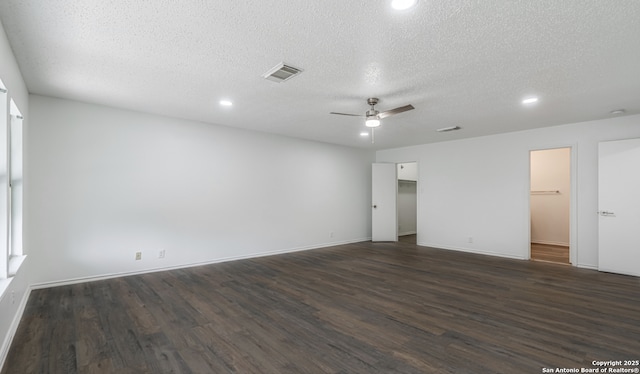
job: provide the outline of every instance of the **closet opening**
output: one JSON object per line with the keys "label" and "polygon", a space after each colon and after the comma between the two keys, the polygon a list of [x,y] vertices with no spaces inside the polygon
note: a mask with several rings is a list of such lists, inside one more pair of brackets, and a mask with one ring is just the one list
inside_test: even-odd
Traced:
{"label": "closet opening", "polygon": [[571,262],[570,233],[571,171],[571,147],[530,151],[530,260],[570,265]]}
{"label": "closet opening", "polygon": [[413,244],[417,244],[417,162],[410,162],[408,163],[401,163],[397,164],[397,202],[398,224],[398,240],[402,242]]}

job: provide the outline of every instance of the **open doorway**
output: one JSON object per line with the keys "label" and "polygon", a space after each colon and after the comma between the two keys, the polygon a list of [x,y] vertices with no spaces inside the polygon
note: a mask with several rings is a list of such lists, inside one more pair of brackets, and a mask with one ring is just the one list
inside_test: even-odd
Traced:
{"label": "open doorway", "polygon": [[398,240],[402,242],[413,244],[417,243],[417,162],[410,162],[408,163],[401,163],[397,164],[397,177],[398,181],[397,194],[398,234]]}
{"label": "open doorway", "polygon": [[565,264],[570,264],[570,231],[571,173],[571,148],[556,148],[554,149],[536,150],[530,152],[530,220],[531,224],[530,239],[530,256],[531,260]]}

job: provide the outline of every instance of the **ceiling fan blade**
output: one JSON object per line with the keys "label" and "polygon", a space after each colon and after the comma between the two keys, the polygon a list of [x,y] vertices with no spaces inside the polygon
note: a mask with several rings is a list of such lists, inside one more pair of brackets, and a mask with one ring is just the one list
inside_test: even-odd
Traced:
{"label": "ceiling fan blade", "polygon": [[378,118],[381,119],[397,114],[407,111],[415,109],[411,104],[404,106],[389,110],[382,112],[378,113]]}
{"label": "ceiling fan blade", "polygon": [[359,117],[363,117],[365,116],[354,114],[342,113],[334,112],[330,112],[330,114],[339,115],[350,116]]}

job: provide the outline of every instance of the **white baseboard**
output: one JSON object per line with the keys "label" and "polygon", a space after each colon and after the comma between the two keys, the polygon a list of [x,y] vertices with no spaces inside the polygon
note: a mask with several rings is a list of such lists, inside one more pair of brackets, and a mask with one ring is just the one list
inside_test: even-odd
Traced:
{"label": "white baseboard", "polygon": [[497,252],[488,251],[471,248],[459,247],[449,246],[431,243],[419,243],[418,245],[430,247],[438,249],[452,250],[457,251],[476,254],[487,255],[497,257],[507,258],[521,260],[528,260],[528,256],[521,256],[505,254]]}
{"label": "white baseboard", "polygon": [[21,320],[29,298],[31,292],[31,288],[27,288],[19,304],[16,312],[10,325],[9,330],[4,338],[4,340],[0,349],[0,369],[3,368],[11,346],[12,342]]}
{"label": "white baseboard", "polygon": [[602,268],[598,267],[597,271],[615,274],[627,275],[629,276],[640,277],[640,272],[631,272],[633,271],[627,272],[622,272],[618,269]]}
{"label": "white baseboard", "polygon": [[577,264],[576,267],[581,268],[592,270],[598,270],[598,266],[589,264]]}
{"label": "white baseboard", "polygon": [[178,265],[140,270],[128,272],[121,272],[105,274],[95,276],[81,277],[64,280],[38,283],[31,286],[32,289],[39,289],[69,285],[115,278],[120,277],[150,273],[187,268],[225,262],[283,254],[342,245],[355,243],[372,240],[370,236],[366,238],[362,238],[350,240],[332,242],[315,245],[263,252],[246,255],[219,258],[207,261],[198,262]]}

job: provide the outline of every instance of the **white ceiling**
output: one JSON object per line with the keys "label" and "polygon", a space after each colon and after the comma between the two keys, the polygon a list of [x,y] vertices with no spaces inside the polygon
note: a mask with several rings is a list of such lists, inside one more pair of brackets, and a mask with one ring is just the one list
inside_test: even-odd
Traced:
{"label": "white ceiling", "polygon": [[[0,16],[30,92],[242,128],[357,147],[380,149],[534,128],[611,117],[610,110],[625,108],[627,115],[640,113],[640,1],[636,0],[500,0],[421,0],[413,11],[392,11],[389,0],[353,0],[171,1],[4,0],[0,2]],[[330,115],[330,111],[363,114],[368,108],[365,99],[372,96],[380,98],[379,111],[411,103],[416,109],[384,120],[376,135],[376,145],[359,135],[365,126],[360,118]],[[303,69],[303,73],[284,84],[265,80],[260,76],[281,61]],[[540,103],[526,108],[519,102],[527,95],[539,95]],[[463,130],[437,134],[435,128],[459,125]],[[235,102],[232,108],[219,107],[218,100],[225,98]]]}

